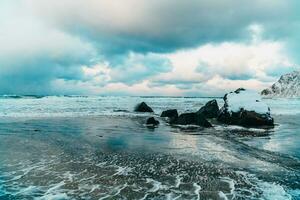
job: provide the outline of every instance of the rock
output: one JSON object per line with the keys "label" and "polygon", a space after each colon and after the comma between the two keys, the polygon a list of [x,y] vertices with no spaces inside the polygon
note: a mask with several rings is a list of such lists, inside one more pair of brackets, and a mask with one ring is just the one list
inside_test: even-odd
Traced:
{"label": "rock", "polygon": [[145,102],[143,102],[137,105],[136,106],[134,110],[136,112],[153,112],[152,108],[148,106]]}
{"label": "rock", "polygon": [[282,97],[286,98],[295,97],[300,97],[300,71],[295,71],[281,76],[280,79],[269,88],[265,89],[261,92],[261,95],[265,97]]}
{"label": "rock", "polygon": [[151,117],[147,119],[146,124],[148,125],[152,125],[156,126],[159,125],[159,121],[154,118],[155,117]]}
{"label": "rock", "polygon": [[112,111],[115,112],[126,112],[126,113],[130,112],[130,111],[123,109],[116,109]]}
{"label": "rock", "polygon": [[260,96],[255,92],[254,92],[241,88],[224,96],[224,105],[219,112],[218,121],[228,124],[244,126],[249,127],[266,126],[270,126],[274,125],[274,121],[270,113],[270,108],[263,102],[261,100]]}
{"label": "rock", "polygon": [[174,124],[185,125],[197,125],[205,127],[212,127],[212,126],[205,118],[202,114],[196,113],[184,113],[180,115],[179,115],[178,119],[173,122]]}
{"label": "rock", "polygon": [[200,114],[201,114],[206,118],[217,118],[219,113],[219,107],[217,102],[214,98],[214,100],[212,100],[208,102],[201,108],[200,109],[200,110],[196,112]]}
{"label": "rock", "polygon": [[247,90],[243,88],[239,88],[235,90],[234,93],[238,94],[243,91],[245,91]]}
{"label": "rock", "polygon": [[266,115],[262,115],[257,113],[253,111],[242,111],[241,114],[241,119],[239,123],[245,126],[272,126],[274,125],[274,121],[273,118],[270,118]]}
{"label": "rock", "polygon": [[273,94],[272,88],[273,89],[274,88],[276,87],[274,86],[271,87],[272,89],[269,89],[269,88],[262,90],[261,95],[264,96],[269,96]]}
{"label": "rock", "polygon": [[172,109],[164,111],[163,111],[161,115],[161,117],[167,117],[171,119],[177,119],[178,117],[178,113],[176,109]]}

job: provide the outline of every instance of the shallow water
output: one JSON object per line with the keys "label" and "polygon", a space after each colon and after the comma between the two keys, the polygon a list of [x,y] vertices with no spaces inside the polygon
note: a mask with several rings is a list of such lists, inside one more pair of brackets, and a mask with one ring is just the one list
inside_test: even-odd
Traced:
{"label": "shallow water", "polygon": [[[131,112],[136,102],[145,101],[158,113],[167,108],[178,108],[180,112],[197,110],[211,98],[171,98],[111,97],[49,97],[37,98],[31,97],[21,98],[1,97],[0,105],[0,199],[300,199],[300,99],[266,99],[277,124],[274,129],[250,129],[233,126],[225,126],[216,124],[213,128],[205,129],[197,127],[171,127],[161,118],[159,128],[148,128],[144,124],[148,114],[139,114]],[[217,100],[222,104],[222,99]]]}

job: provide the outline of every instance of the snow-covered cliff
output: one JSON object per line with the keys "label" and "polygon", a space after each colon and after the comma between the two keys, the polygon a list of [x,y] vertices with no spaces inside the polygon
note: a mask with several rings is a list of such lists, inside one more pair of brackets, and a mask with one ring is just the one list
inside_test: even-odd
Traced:
{"label": "snow-covered cliff", "polygon": [[261,92],[261,95],[267,97],[300,97],[300,71],[294,71],[294,72],[286,74],[281,76],[280,79],[269,88],[265,89]]}

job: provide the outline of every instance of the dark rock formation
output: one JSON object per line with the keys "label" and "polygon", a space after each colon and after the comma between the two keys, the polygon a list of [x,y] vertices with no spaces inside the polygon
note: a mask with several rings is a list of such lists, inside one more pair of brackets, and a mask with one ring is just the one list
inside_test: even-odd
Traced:
{"label": "dark rock formation", "polygon": [[168,117],[171,121],[177,119],[178,117],[178,113],[176,109],[171,109],[169,110],[163,111],[161,115],[161,117]]}
{"label": "dark rock formation", "polygon": [[224,105],[221,109],[219,113],[218,120],[223,123],[233,125],[237,125],[249,127],[270,126],[274,126],[274,121],[270,114],[270,109],[266,104],[262,102],[260,96],[254,92],[249,91],[244,89],[239,89],[234,92],[229,93],[224,96]]}
{"label": "dark rock formation", "polygon": [[155,117],[151,117],[147,119],[146,123],[147,125],[151,125],[155,126],[159,125],[159,121],[154,118]]}
{"label": "dark rock formation", "polygon": [[274,125],[274,121],[273,118],[266,114],[261,114],[257,113],[254,111],[241,110],[240,112],[234,112],[230,114],[227,112],[225,112],[221,113],[218,119],[218,121],[228,124],[233,125],[238,125],[248,127],[268,126],[272,126]]}
{"label": "dark rock formation", "polygon": [[268,115],[264,114],[260,114],[253,111],[242,111],[240,114],[240,120],[238,123],[244,126],[273,126],[274,124],[274,120]]}
{"label": "dark rock formation", "polygon": [[272,85],[271,89],[267,88],[267,89],[262,90],[261,95],[266,96],[273,95],[271,94],[276,93],[273,91],[276,91],[275,86]]}
{"label": "dark rock formation", "polygon": [[136,106],[134,110],[136,112],[153,112],[152,108],[148,106],[145,102],[143,102],[137,105]]}
{"label": "dark rock formation", "polygon": [[243,88],[239,88],[235,90],[234,93],[238,94],[243,91],[245,91],[247,90]]}
{"label": "dark rock formation", "polygon": [[217,118],[219,113],[219,107],[216,100],[214,100],[216,99],[212,100],[206,103],[206,105],[199,109],[201,110],[197,111],[198,114],[202,114],[205,118]]}
{"label": "dark rock formation", "polygon": [[172,123],[174,124],[185,125],[197,125],[205,127],[212,127],[212,126],[205,118],[202,114],[196,113],[184,113],[180,115],[179,115],[178,119],[173,121]]}

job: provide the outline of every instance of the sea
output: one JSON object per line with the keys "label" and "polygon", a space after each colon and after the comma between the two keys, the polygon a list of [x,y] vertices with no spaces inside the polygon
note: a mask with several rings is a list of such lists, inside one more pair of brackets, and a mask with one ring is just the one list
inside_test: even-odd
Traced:
{"label": "sea", "polygon": [[[300,99],[263,99],[269,106],[275,121],[275,128],[248,128],[224,125],[212,120],[213,128],[203,128],[195,126],[171,126],[166,120],[159,117],[163,110],[177,108],[179,113],[196,111],[208,101],[215,98],[167,97],[91,96],[31,96],[1,95],[0,100],[0,200],[40,200],[95,199],[100,200],[120,199],[124,200],[145,199],[165,200],[186,199],[191,200],[208,199],[225,200],[229,199],[266,200],[281,200],[300,199]],[[153,108],[154,113],[133,113],[134,105],[143,101]],[[144,124],[149,116],[155,116],[161,123],[158,127],[150,127]],[[217,98],[220,108],[223,104],[223,98]]]}

